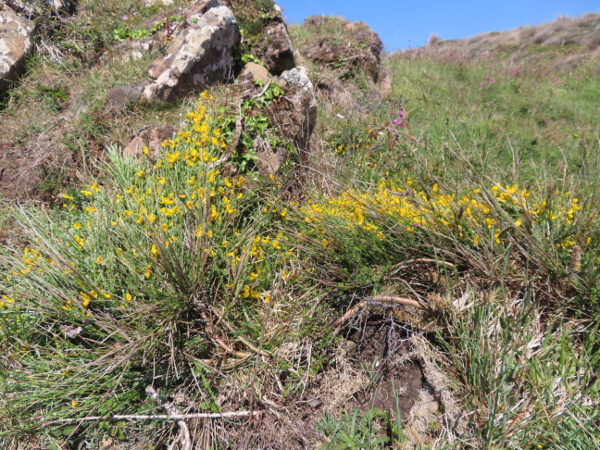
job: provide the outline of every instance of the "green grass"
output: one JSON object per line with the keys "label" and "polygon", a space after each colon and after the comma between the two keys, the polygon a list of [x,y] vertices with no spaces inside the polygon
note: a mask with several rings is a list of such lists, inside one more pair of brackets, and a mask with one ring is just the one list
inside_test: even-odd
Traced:
{"label": "green grass", "polygon": [[[320,396],[319,384],[338,369],[333,352],[340,340],[330,324],[365,296],[390,293],[420,300],[424,311],[401,325],[410,333],[418,331],[427,339],[470,422],[458,437],[447,421],[429,429],[427,439],[436,448],[597,448],[600,439],[598,408],[600,238],[599,127],[596,103],[600,85],[597,63],[582,57],[576,66],[560,65],[562,53],[546,49],[536,65],[517,58],[508,65],[503,52],[487,59],[465,58],[444,49],[391,55],[386,63],[393,82],[392,97],[382,100],[363,76],[346,85],[345,97],[321,106],[316,149],[307,168],[301,202],[287,201],[284,177],[262,177],[255,173],[252,153],[233,153],[234,176],[220,172],[217,162],[231,141],[237,117],[225,107],[227,88],[214,89],[215,101],[205,93],[178,136],[168,142],[159,161],[125,159],[113,146],[103,163],[88,163],[81,185],[65,186],[54,208],[4,206],[0,314],[0,443],[9,447],[18,441],[76,447],[85,439],[97,446],[107,435],[122,445],[171,443],[179,429],[172,421],[116,421],[109,416],[164,414],[164,409],[144,392],[152,384],[179,409],[194,412],[265,411],[258,436],[245,419],[190,422],[213,445],[272,445],[280,435],[297,436],[307,425],[279,419],[301,403]],[[65,143],[88,157],[90,142],[117,140],[127,132],[103,118],[99,106],[105,90],[138,77],[147,61],[90,68],[75,89],[65,81],[64,66],[44,59],[30,62],[30,73],[11,95],[5,114],[17,123],[26,110],[39,105],[45,112],[35,129],[21,129],[23,140],[45,130],[65,107],[65,99],[81,98],[81,107]],[[348,411],[305,419],[319,431],[327,448],[377,448],[392,444],[415,449],[408,424],[388,412],[373,410],[362,413],[349,406]],[[185,100],[171,108],[135,109],[135,123],[164,121],[178,124],[191,102]],[[278,136],[260,116],[243,109],[246,126],[241,142],[248,148],[254,135]],[[126,3],[104,10],[116,15],[147,14]],[[118,20],[93,33],[104,40],[121,24]],[[314,66],[319,78],[335,77],[334,69]],[[323,25],[332,36],[339,32],[337,19]],[[299,40],[312,38],[303,27],[293,28]],[[403,106],[405,127],[393,124]],[[82,421],[86,416],[100,416],[102,420]],[[418,260],[433,263],[428,271]],[[53,192],[63,183],[51,181]]]}

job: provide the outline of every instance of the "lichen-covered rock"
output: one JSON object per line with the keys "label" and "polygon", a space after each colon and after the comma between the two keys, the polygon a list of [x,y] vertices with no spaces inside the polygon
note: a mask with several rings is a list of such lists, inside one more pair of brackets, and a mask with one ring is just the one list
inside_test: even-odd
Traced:
{"label": "lichen-covered rock", "polygon": [[317,105],[314,93],[314,88],[303,67],[299,67],[284,72],[277,79],[278,84],[285,90],[285,95],[276,103],[272,104],[268,111],[269,118],[272,124],[277,127],[285,138],[293,142],[299,151],[301,164],[306,162],[310,144],[310,138],[315,127],[317,116]]}
{"label": "lichen-covered rock", "polygon": [[153,125],[142,128],[136,133],[131,141],[126,147],[123,152],[124,156],[135,158],[142,156],[144,147],[148,147],[149,151],[148,155],[152,161],[157,160],[161,153],[163,142],[167,139],[171,139],[176,132],[176,128],[168,125]]}
{"label": "lichen-covered rock", "polygon": [[238,25],[231,11],[226,6],[218,6],[209,9],[194,21],[174,39],[163,55],[154,61],[151,65],[148,72],[152,81],[143,91],[143,101],[150,102],[157,100],[169,101],[203,87],[218,82],[226,81],[232,78],[234,66],[233,49],[239,42],[241,37]]}
{"label": "lichen-covered rock", "polygon": [[32,37],[35,27],[33,22],[25,18],[19,16],[13,11],[9,9],[0,10],[0,90],[5,89],[10,81],[15,79],[18,75],[27,54],[33,46]]}
{"label": "lichen-covered rock", "polygon": [[132,61],[139,60],[154,52],[155,48],[155,39],[151,38],[143,39],[128,40],[121,42],[109,49],[103,57],[106,62],[116,61],[128,62]]}

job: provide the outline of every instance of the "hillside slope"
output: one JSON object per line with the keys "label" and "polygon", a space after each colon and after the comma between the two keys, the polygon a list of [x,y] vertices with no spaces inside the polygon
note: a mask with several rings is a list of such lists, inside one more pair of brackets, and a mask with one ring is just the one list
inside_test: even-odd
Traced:
{"label": "hillside slope", "polygon": [[[0,448],[278,448],[592,449],[600,440],[600,180],[598,14],[455,42],[431,41],[427,47],[385,55],[379,39],[364,23],[320,16],[289,28],[296,68],[277,76],[266,67],[265,33],[285,29],[272,1],[229,1],[244,40],[235,48],[236,77],[162,103],[130,102],[116,112],[106,106],[106,92],[115,87],[148,84],[147,72],[183,31],[196,24],[178,8],[217,6],[217,2],[176,2],[172,5],[86,0],[39,32],[36,54],[26,62],[27,70],[3,98],[2,175],[0,286]],[[123,150],[132,133],[158,123],[170,134],[131,157]],[[163,47],[134,59],[119,58],[126,48],[138,49],[154,39]]]}

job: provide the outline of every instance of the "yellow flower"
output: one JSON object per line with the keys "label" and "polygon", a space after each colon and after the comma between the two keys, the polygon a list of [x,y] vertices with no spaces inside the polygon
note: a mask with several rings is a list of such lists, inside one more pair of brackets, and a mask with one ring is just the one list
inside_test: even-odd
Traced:
{"label": "yellow flower", "polygon": [[169,162],[169,163],[173,164],[179,159],[180,153],[179,151],[176,151],[172,153],[165,153],[165,156]]}
{"label": "yellow flower", "polygon": [[133,297],[130,293],[126,293],[125,295],[125,299],[128,301],[130,301],[134,298]]}
{"label": "yellow flower", "polygon": [[71,401],[71,406],[73,407],[77,407],[79,404],[80,403],[74,400]]}
{"label": "yellow flower", "polygon": [[74,223],[73,226],[76,230],[82,229],[80,228],[82,227],[81,223],[77,222],[78,223]]}
{"label": "yellow flower", "polygon": [[218,213],[217,209],[215,205],[211,205],[211,209],[210,218],[211,221],[215,221],[218,217]]}
{"label": "yellow flower", "polygon": [[82,301],[82,306],[86,309],[89,305],[91,301],[92,297],[89,295],[83,292],[80,292],[81,297]]}
{"label": "yellow flower", "polygon": [[158,246],[157,248],[156,244],[152,244],[151,249],[151,253],[154,257],[155,256],[159,253]]}

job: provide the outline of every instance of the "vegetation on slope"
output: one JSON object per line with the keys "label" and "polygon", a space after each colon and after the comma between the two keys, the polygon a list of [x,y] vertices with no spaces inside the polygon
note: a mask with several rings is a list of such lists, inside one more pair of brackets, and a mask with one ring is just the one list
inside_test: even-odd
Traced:
{"label": "vegetation on slope", "polygon": [[[258,416],[187,420],[193,440],[217,447],[324,445],[329,448],[426,448],[595,448],[600,437],[598,411],[600,235],[598,170],[600,137],[595,104],[600,87],[598,62],[584,53],[574,53],[566,65],[564,51],[549,51],[533,66],[502,49],[482,60],[441,47],[392,54],[386,64],[394,86],[391,98],[380,100],[369,80],[358,73],[322,108],[315,150],[306,169],[302,202],[285,201],[277,177],[260,177],[245,163],[234,177],[220,170],[219,161],[230,142],[235,120],[218,107],[223,90],[203,94],[178,136],[167,143],[159,161],[124,159],[114,147],[105,164],[95,165],[89,183],[64,191],[54,208],[6,205],[7,215],[15,213],[25,235],[3,252],[0,308],[1,362],[0,441],[7,448],[23,442],[76,448],[142,444],[152,449],[175,439],[182,425],[154,417],[173,412],[202,414],[240,412]],[[365,413],[347,406],[353,390],[336,410],[330,379],[346,374],[352,360],[344,357],[343,340],[372,317],[381,315],[394,331],[387,336],[408,339],[413,349],[422,348],[449,378],[448,395],[460,399],[467,418],[451,422],[446,410],[417,434],[395,411],[370,410]],[[321,397],[332,406],[320,420],[311,420],[300,405]],[[380,295],[414,300],[420,307],[377,305],[365,299]],[[321,80],[336,78],[335,68],[313,68]]]}

